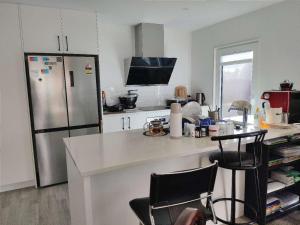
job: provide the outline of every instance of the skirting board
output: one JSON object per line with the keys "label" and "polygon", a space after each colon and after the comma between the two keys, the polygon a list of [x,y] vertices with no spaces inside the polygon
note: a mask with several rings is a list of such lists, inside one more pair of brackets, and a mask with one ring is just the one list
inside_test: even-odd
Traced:
{"label": "skirting board", "polygon": [[29,181],[28,181],[17,183],[1,186],[0,187],[0,193],[3,192],[4,192],[20,189],[30,187],[34,187],[36,185],[35,180],[31,180]]}

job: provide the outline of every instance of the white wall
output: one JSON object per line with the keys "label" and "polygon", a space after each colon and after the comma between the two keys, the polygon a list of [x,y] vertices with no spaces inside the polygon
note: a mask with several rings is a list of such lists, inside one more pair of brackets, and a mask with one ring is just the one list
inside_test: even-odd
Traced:
{"label": "white wall", "polygon": [[168,98],[174,97],[174,88],[178,85],[185,85],[190,91],[191,75],[191,33],[184,31],[165,28],[165,57],[178,57],[177,62],[172,75],[168,86],[152,87],[125,87],[124,74],[124,59],[133,56],[135,51],[134,46],[134,30],[132,26],[109,24],[100,24],[99,28],[100,42],[100,66],[101,88],[106,92],[108,104],[114,104],[118,101],[117,97],[123,94],[126,94],[126,90],[131,89],[138,89],[139,96],[137,104],[139,106],[152,106],[165,104],[165,99]]}
{"label": "white wall", "polygon": [[25,74],[24,71],[24,66],[23,54],[19,29],[18,12],[17,5],[0,4],[0,28],[1,32],[0,39],[0,123],[0,192],[6,190],[30,185],[34,185],[34,172],[30,126]]}
{"label": "white wall", "polygon": [[263,90],[275,89],[279,87],[279,83],[285,79],[289,79],[295,82],[295,87],[300,89],[300,72],[299,68],[300,52],[300,1],[289,1],[274,5],[252,13],[242,16],[202,29],[192,32],[192,90],[195,92],[200,90],[206,93],[208,101],[211,105],[213,96],[213,81],[214,59],[214,48],[228,44],[257,38],[259,40],[258,57],[258,87],[257,99]]}

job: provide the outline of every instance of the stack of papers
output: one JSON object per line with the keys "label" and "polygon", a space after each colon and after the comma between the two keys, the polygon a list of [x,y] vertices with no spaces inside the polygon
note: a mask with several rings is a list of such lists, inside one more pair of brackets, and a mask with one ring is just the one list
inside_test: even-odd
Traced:
{"label": "stack of papers", "polygon": [[275,170],[277,171],[272,171],[271,174],[271,178],[282,183],[286,185],[292,185],[296,182],[294,182],[294,178],[293,177],[289,177],[287,172],[286,172],[279,170]]}
{"label": "stack of papers", "polygon": [[285,158],[278,156],[272,155],[269,157],[271,157],[269,161],[268,166],[270,167],[282,164],[285,159]]}
{"label": "stack of papers", "polygon": [[293,147],[288,147],[277,149],[274,150],[274,154],[284,157],[287,157],[300,156],[300,146],[291,146]]}
{"label": "stack of papers", "polygon": [[295,171],[293,166],[284,166],[286,167],[282,167],[279,169],[271,172],[271,177],[272,179],[280,182],[285,184],[286,185],[292,185],[300,181],[300,172],[296,170]]}
{"label": "stack of papers", "polygon": [[282,163],[287,163],[295,161],[300,159],[300,155],[298,156],[293,156],[285,158],[283,158]]}
{"label": "stack of papers", "polygon": [[268,179],[267,192],[268,194],[278,190],[282,189],[286,187],[286,185],[280,182],[276,181],[272,179]]}

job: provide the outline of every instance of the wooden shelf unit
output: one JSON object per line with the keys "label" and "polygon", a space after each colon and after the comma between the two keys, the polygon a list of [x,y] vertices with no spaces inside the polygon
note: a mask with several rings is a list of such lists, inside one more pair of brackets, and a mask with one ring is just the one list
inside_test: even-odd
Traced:
{"label": "wooden shelf unit", "polygon": [[[279,193],[287,190],[300,196],[300,181],[294,184],[268,194],[267,191],[268,179],[272,170],[277,169],[283,166],[292,165],[294,166],[296,170],[300,171],[300,159],[287,163],[283,163],[279,165],[269,167],[269,161],[271,157],[273,149],[276,149],[291,146],[300,145],[300,140],[293,140],[293,137],[284,137],[287,141],[283,143],[276,143],[276,138],[273,145],[272,140],[267,141],[263,146],[262,151],[262,164],[259,170],[259,175],[261,195],[260,198],[262,207],[262,211],[261,216],[259,220],[259,225],[264,225],[268,222],[282,217],[295,210],[300,210],[300,202],[279,210],[267,216],[266,213],[266,203],[268,195],[275,193]],[[258,210],[258,206],[256,200],[256,196],[257,194],[255,190],[254,180],[254,176],[253,171],[246,171],[245,178],[245,201],[249,204],[253,206]],[[253,219],[256,215],[245,205],[244,212],[245,216]],[[251,151],[251,143],[247,147],[247,151]]]}

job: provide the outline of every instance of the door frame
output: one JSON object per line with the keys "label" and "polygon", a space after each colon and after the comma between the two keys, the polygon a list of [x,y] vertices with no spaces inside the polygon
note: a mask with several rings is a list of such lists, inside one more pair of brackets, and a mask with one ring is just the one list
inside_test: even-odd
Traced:
{"label": "door frame", "polygon": [[[252,81],[251,100],[251,104],[255,104],[255,98],[254,94],[259,90],[258,73],[258,67],[259,69],[258,61],[259,63],[258,57],[258,53],[260,46],[260,42],[258,38],[253,39],[219,46],[214,48],[214,61],[213,84],[213,105],[221,105],[221,80],[222,76],[221,74],[222,68],[221,70],[222,65],[227,63],[220,64],[220,56],[227,55],[242,52],[253,51],[253,60]],[[239,61],[233,61],[227,64],[231,64],[235,62],[242,62],[248,60],[241,60]]]}

